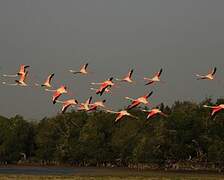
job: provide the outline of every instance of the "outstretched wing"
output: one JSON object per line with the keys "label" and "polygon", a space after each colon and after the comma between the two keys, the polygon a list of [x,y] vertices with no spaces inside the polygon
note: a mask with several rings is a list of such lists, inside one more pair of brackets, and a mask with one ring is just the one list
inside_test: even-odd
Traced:
{"label": "outstretched wing", "polygon": [[221,109],[222,111],[222,108],[221,107],[217,107],[215,108],[214,108],[211,115],[212,117],[216,115]]}
{"label": "outstretched wing", "polygon": [[45,84],[51,84],[52,79],[54,76],[54,74],[52,74],[48,76],[43,86],[42,84],[43,87]]}
{"label": "outstretched wing", "polygon": [[153,93],[153,91],[152,91],[146,95],[146,98],[149,98]]}
{"label": "outstretched wing", "polygon": [[157,114],[153,111],[150,111],[148,114],[147,119],[151,118]]}
{"label": "outstretched wing", "polygon": [[117,121],[118,123],[119,119],[120,121],[123,116],[121,113],[119,113],[116,118],[115,121],[116,123]]}
{"label": "outstretched wing", "polygon": [[132,104],[127,107],[128,110],[132,109],[140,104],[141,103],[137,101],[133,101]]}
{"label": "outstretched wing", "polygon": [[87,63],[82,67],[86,70],[89,64]]}
{"label": "outstretched wing", "polygon": [[153,84],[155,82],[151,80],[149,80],[149,82],[145,84],[145,86],[148,85]]}
{"label": "outstretched wing", "polygon": [[132,70],[128,73],[129,78],[131,78],[134,71],[134,69],[130,69]]}
{"label": "outstretched wing", "polygon": [[156,75],[159,77],[160,77],[163,71],[162,67],[160,70]]}
{"label": "outstretched wing", "polygon": [[63,106],[62,109],[62,113],[64,114],[71,104],[67,104]]}
{"label": "outstretched wing", "polygon": [[55,104],[57,100],[61,95],[61,93],[57,91],[53,94],[52,101],[53,99],[53,104]]}
{"label": "outstretched wing", "polygon": [[217,70],[217,68],[215,67],[212,72],[212,75],[216,75],[215,74]]}

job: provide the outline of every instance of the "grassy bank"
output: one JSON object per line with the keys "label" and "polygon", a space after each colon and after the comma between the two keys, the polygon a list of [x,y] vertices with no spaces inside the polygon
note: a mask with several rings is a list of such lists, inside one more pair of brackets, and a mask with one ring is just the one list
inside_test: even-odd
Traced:
{"label": "grassy bank", "polygon": [[46,180],[44,179],[51,180],[72,180],[70,179],[77,180],[106,180],[104,179],[113,180],[125,179],[134,180],[139,180],[150,179],[155,180],[159,179],[170,180],[168,179],[176,180],[180,180],[184,179],[189,180],[219,180],[224,179],[224,176],[220,174],[208,174],[186,173],[166,172],[142,172],[138,174],[134,173],[129,173],[125,171],[124,172],[120,171],[121,172],[115,172],[114,174],[107,172],[100,172],[102,173],[100,176],[99,172],[95,172],[74,176],[73,175],[69,176],[44,176],[35,175],[37,176],[31,175],[0,175],[0,180],[8,180],[12,179],[19,180]]}

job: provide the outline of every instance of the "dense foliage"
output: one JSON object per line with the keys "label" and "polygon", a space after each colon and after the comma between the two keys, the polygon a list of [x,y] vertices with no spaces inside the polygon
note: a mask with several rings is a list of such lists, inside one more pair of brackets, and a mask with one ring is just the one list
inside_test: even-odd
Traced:
{"label": "dense foliage", "polygon": [[[175,102],[173,106],[169,107],[162,104],[159,107],[166,113],[170,115],[167,118],[159,116],[146,120],[146,114],[139,109],[135,109],[130,112],[140,119],[134,119],[127,117],[115,124],[114,122],[115,116],[111,114],[100,111],[87,114],[84,112],[71,112],[64,114],[59,114],[55,117],[49,118],[45,118],[38,122],[24,120],[20,115],[9,119],[0,116],[0,162],[15,163],[19,161],[50,163],[66,163],[80,165],[117,165],[126,166],[137,163],[152,163],[162,165],[171,161],[186,161],[224,163],[224,112],[219,113],[214,119],[210,119],[210,109],[204,108],[203,104],[213,105],[210,99],[207,99],[200,104],[189,102]],[[219,104],[224,102],[222,98],[215,103]]]}

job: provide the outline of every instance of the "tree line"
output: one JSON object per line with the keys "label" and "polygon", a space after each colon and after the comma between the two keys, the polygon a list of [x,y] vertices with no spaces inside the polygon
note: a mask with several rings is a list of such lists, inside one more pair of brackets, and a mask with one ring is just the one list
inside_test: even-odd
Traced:
{"label": "tree line", "polygon": [[142,163],[147,164],[156,164],[160,166],[164,166],[169,162],[188,161],[224,164],[224,112],[219,113],[213,120],[210,116],[211,113],[209,109],[203,107],[204,104],[211,105],[224,103],[224,99],[219,99],[214,104],[211,99],[205,99],[202,103],[197,103],[186,101],[181,102],[177,101],[171,106],[160,105],[160,109],[170,116],[166,117],[157,116],[147,120],[146,113],[137,108],[132,110],[131,113],[140,119],[135,119],[126,117],[117,123],[114,123],[115,115],[101,111],[89,113],[72,111],[64,114],[59,114],[54,117],[48,118],[47,117],[39,121],[32,121],[26,120],[20,115],[10,118],[0,117],[0,162],[15,163],[22,161],[30,163],[46,163],[69,164],[83,166],[106,166],[110,165],[115,166],[122,166],[126,167],[132,164]]}

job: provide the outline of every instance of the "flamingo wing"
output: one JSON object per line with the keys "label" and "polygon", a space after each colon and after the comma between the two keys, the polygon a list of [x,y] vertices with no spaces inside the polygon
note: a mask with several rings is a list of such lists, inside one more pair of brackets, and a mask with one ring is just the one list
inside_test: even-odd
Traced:
{"label": "flamingo wing", "polygon": [[132,70],[128,73],[128,77],[131,78],[133,74],[134,70],[135,69],[130,69]]}
{"label": "flamingo wing", "polygon": [[153,84],[155,82],[151,80],[149,82],[145,84],[145,86],[148,85]]}
{"label": "flamingo wing", "polygon": [[157,114],[156,112],[152,111],[151,110],[148,114],[147,119],[151,118]]}
{"label": "flamingo wing", "polygon": [[160,70],[156,75],[156,76],[160,77],[163,71],[162,67]]}
{"label": "flamingo wing", "polygon": [[92,100],[92,96],[87,100],[86,104],[90,104]]}
{"label": "flamingo wing", "polygon": [[97,105],[92,104],[91,106],[90,104],[90,109],[87,111],[93,111],[97,110]]}
{"label": "flamingo wing", "polygon": [[115,122],[118,122],[120,119],[121,121],[121,119],[124,115],[120,113],[118,113],[117,118],[116,116]]}
{"label": "flamingo wing", "polygon": [[213,74],[214,76],[217,71],[217,68],[215,67],[212,72],[212,76]]}
{"label": "flamingo wing", "polygon": [[57,91],[53,94],[52,101],[53,99],[53,104],[55,104],[57,100],[61,95],[61,93]]}
{"label": "flamingo wing", "polygon": [[70,104],[67,104],[63,105],[62,109],[62,113],[65,113],[66,111],[69,107],[70,106],[72,105]]}
{"label": "flamingo wing", "polygon": [[27,65],[25,66],[24,67],[24,71],[31,66]]}
{"label": "flamingo wing", "polygon": [[146,98],[149,98],[153,93],[153,91],[152,91],[146,95]]}
{"label": "flamingo wing", "polygon": [[25,66],[23,65],[20,66],[19,74],[21,74],[25,72]]}
{"label": "flamingo wing", "polygon": [[43,86],[50,86],[52,79],[54,76],[54,74],[52,74],[48,76],[47,79],[44,84],[40,85]]}
{"label": "flamingo wing", "polygon": [[128,110],[132,109],[140,104],[140,102],[136,100],[132,102],[132,104],[127,107]]}
{"label": "flamingo wing", "polygon": [[109,84],[103,83],[100,87],[96,92],[96,94],[100,94],[100,96],[102,96],[106,89],[110,86],[107,85]]}
{"label": "flamingo wing", "polygon": [[49,75],[47,79],[48,82],[51,83],[52,79],[53,78],[55,74],[54,73],[50,75]]}
{"label": "flamingo wing", "polygon": [[218,112],[222,110],[222,108],[220,107],[215,107],[212,112],[212,116],[213,116],[218,113]]}
{"label": "flamingo wing", "polygon": [[82,67],[86,70],[89,64],[87,63]]}

